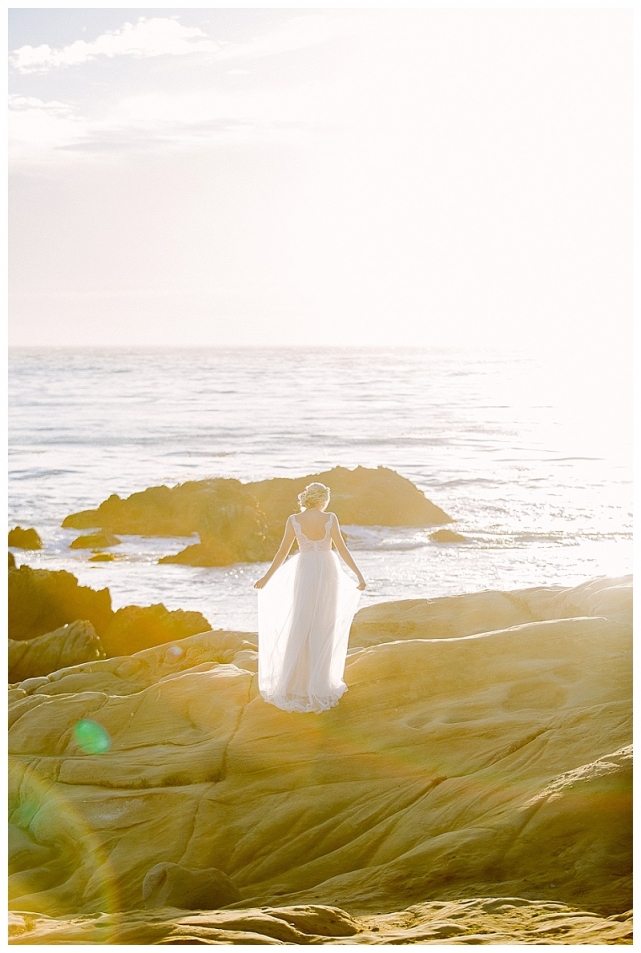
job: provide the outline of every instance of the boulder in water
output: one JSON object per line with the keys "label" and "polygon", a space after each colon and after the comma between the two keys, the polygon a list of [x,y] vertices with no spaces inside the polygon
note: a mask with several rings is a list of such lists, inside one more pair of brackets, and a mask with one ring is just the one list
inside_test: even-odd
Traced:
{"label": "boulder in water", "polygon": [[20,682],[28,678],[47,675],[60,669],[105,657],[105,652],[95,630],[89,621],[80,620],[34,639],[18,641],[9,640],[8,674],[10,683]]}
{"label": "boulder in water", "polygon": [[18,526],[8,532],[8,545],[12,547],[27,550],[38,550],[42,548],[42,541],[37,531],[33,528],[24,529]]}
{"label": "boulder in water", "polygon": [[97,532],[79,536],[70,543],[70,548],[74,549],[85,548],[97,549],[100,548],[107,548],[121,544],[121,540],[117,536],[101,532]]}
{"label": "boulder in water", "polygon": [[281,535],[287,515],[297,510],[297,496],[310,482],[322,482],[332,489],[329,509],[335,512],[341,524],[421,527],[452,522],[451,517],[425,497],[424,493],[409,480],[387,467],[367,468],[359,466],[352,470],[340,466],[324,472],[296,478],[275,478],[247,484],[267,516],[270,532]]}
{"label": "boulder in water", "polygon": [[112,618],[111,599],[108,588],[96,591],[88,587],[80,586],[77,580],[71,573],[64,571],[35,570],[23,565],[18,568],[9,570],[8,579],[9,624],[8,633],[10,638],[16,640],[32,639],[53,631],[67,623],[82,619],[90,621],[99,636],[103,634]]}
{"label": "boulder in water", "polygon": [[442,529],[430,534],[430,539],[435,542],[444,543],[451,543],[466,542],[466,537],[454,531],[447,529]]}

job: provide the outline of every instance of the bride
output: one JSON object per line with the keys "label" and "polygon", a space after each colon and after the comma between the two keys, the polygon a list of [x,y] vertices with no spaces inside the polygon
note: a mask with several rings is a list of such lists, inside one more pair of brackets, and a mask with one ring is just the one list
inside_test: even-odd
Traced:
{"label": "bride", "polygon": [[[299,494],[300,514],[288,517],[282,542],[267,573],[254,584],[258,591],[259,637],[259,690],[266,701],[286,711],[320,712],[335,706],[346,689],[343,676],[350,627],[365,581],[343,540],[335,513],[324,514],[330,498],[330,489],[321,483],[311,483]],[[332,550],[332,542],[344,561],[358,577],[358,587],[341,568],[338,558]],[[284,562],[296,538],[300,553]]]}

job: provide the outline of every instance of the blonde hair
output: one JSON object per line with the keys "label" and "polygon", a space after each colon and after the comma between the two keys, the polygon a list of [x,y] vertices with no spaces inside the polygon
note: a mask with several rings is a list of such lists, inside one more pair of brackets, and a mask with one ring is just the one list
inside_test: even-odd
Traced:
{"label": "blonde hair", "polygon": [[330,497],[330,489],[322,483],[311,483],[298,495],[298,499],[301,510],[317,506],[320,503],[328,504]]}

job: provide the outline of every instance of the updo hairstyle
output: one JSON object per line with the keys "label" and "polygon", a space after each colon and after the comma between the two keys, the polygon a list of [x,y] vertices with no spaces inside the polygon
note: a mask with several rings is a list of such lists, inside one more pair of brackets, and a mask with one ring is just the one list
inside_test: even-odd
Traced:
{"label": "updo hairstyle", "polygon": [[311,483],[298,495],[298,499],[301,510],[314,507],[321,503],[328,503],[330,498],[330,489],[322,483]]}

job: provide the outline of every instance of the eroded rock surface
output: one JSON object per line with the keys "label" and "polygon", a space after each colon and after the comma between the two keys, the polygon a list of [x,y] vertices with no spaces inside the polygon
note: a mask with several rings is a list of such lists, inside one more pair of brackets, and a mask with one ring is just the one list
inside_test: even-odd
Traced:
{"label": "eroded rock surface", "polygon": [[[529,590],[527,605],[552,614],[505,627],[506,593],[470,595],[449,603],[460,636],[395,639],[381,629],[379,642],[353,648],[346,665],[348,691],[337,708],[319,715],[285,713],[265,703],[257,692],[255,643],[248,634],[209,632],[127,657],[101,660],[24,682],[10,691],[10,821],[18,832],[10,881],[11,909],[35,915],[16,942],[35,942],[42,923],[59,936],[95,935],[97,920],[67,919],[141,908],[144,877],[159,862],[225,873],[241,893],[233,911],[194,917],[133,914],[122,922],[129,942],[180,942],[180,936],[206,936],[216,942],[311,942],[291,917],[287,933],[276,934],[255,908],[337,907],[358,920],[356,938],[366,917],[391,916],[401,920],[370,921],[373,943],[398,930],[406,942],[480,942],[505,913],[504,943],[525,930],[521,910],[538,903],[538,936],[580,942],[628,942],[627,910],[631,907],[631,627],[626,622],[630,581],[601,581],[571,590]],[[107,750],[91,756],[79,747],[73,730],[80,719],[96,722],[110,740]],[[505,898],[505,909],[470,910],[461,930],[453,911],[460,898]],[[562,619],[555,616],[562,604],[595,612]],[[431,912],[424,923],[405,908],[428,901]],[[467,635],[470,619],[489,622],[484,632]],[[57,926],[42,915],[67,918]]]}
{"label": "eroded rock surface", "polygon": [[329,484],[332,491],[331,508],[344,524],[401,526],[428,526],[451,522],[451,518],[431,501],[412,483],[392,470],[381,467],[374,469],[337,467],[333,470],[294,479],[280,478],[244,484],[232,479],[215,479],[190,482],[174,487],[154,487],[132,495],[124,500],[113,494],[96,509],[69,515],[62,526],[82,529],[98,527],[109,533],[169,536],[188,536],[197,533],[200,539],[177,554],[164,557],[160,562],[179,563],[200,566],[221,566],[240,561],[264,561],[272,558],[280,541],[287,516],[297,510],[297,495],[309,482],[320,481]]}
{"label": "eroded rock surface", "polygon": [[199,612],[179,610],[169,611],[162,603],[146,607],[128,606],[115,612],[103,636],[103,643],[109,656],[132,654],[146,648],[182,639],[197,633],[210,630],[211,626],[205,617]]}
{"label": "eroded rock surface", "polygon": [[9,942],[15,944],[56,943],[173,944],[294,945],[411,944],[431,945],[470,944],[632,944],[632,911],[607,918],[559,903],[507,898],[472,898],[447,902],[431,902],[414,905],[402,911],[370,916],[351,916],[340,908],[316,904],[183,914],[174,909],[127,913],[115,916],[104,913],[93,916],[55,919],[26,913],[9,914]]}
{"label": "eroded rock surface", "polygon": [[25,529],[18,526],[8,532],[8,545],[12,547],[27,550],[38,550],[42,548],[42,542],[40,536],[35,528],[29,528]]}
{"label": "eroded rock surface", "polygon": [[350,646],[364,646],[394,639],[433,639],[454,638],[551,619],[602,616],[628,625],[632,625],[632,576],[617,579],[600,578],[573,588],[543,587],[504,592],[490,591],[429,599],[415,599],[386,602],[363,608],[356,614],[350,635]]}
{"label": "eroded rock surface", "polygon": [[118,537],[111,534],[99,532],[84,534],[78,537],[70,543],[70,548],[76,549],[83,548],[89,548],[93,549],[108,548],[118,545],[122,542]]}
{"label": "eroded rock surface", "polygon": [[100,637],[112,618],[111,599],[108,589],[96,591],[88,587],[80,586],[75,576],[65,571],[35,570],[23,565],[18,568],[9,568],[8,583],[9,623],[8,633],[10,638],[16,640],[31,639],[53,631],[65,624],[81,619],[89,620]]}
{"label": "eroded rock surface", "polygon": [[11,684],[31,677],[46,675],[63,668],[105,657],[105,652],[99,638],[90,622],[80,620],[34,639],[19,641],[9,639],[8,652],[8,679]]}

